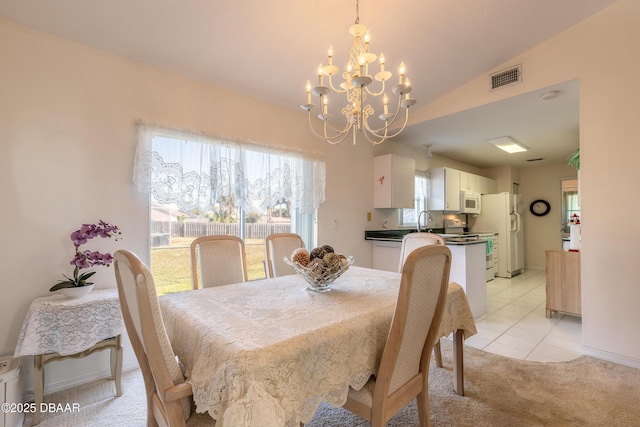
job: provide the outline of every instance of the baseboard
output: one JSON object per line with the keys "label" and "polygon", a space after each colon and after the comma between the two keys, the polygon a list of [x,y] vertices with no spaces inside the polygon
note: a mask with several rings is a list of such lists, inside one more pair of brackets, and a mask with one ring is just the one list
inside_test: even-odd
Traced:
{"label": "baseboard", "polygon": [[589,347],[582,345],[581,348],[581,354],[622,365],[638,369],[640,369],[640,360],[638,359],[625,356]]}
{"label": "baseboard", "polygon": [[[45,381],[45,388],[44,393],[45,395],[81,385],[94,381],[102,379],[111,378],[111,371],[109,367],[105,367],[105,368],[93,370],[94,371],[85,372],[80,375],[65,378],[64,380],[49,382]],[[22,402],[30,402],[34,401],[34,396],[33,389],[29,390],[23,390],[22,395]],[[140,369],[136,359],[128,363],[124,363],[122,371],[123,373],[134,369]]]}

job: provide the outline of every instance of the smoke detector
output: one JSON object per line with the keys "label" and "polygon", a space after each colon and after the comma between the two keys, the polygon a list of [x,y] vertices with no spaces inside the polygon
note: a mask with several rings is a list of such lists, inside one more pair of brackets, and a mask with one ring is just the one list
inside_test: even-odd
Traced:
{"label": "smoke detector", "polygon": [[552,91],[548,91],[541,94],[540,97],[543,100],[548,100],[553,99],[559,96],[560,92],[559,90],[550,90]]}

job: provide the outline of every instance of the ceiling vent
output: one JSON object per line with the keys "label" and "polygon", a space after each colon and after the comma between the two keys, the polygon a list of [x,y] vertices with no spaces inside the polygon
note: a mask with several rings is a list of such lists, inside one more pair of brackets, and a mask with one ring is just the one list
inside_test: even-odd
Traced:
{"label": "ceiling vent", "polygon": [[504,70],[498,72],[490,75],[491,83],[491,90],[493,90],[506,86],[522,82],[522,76],[521,65],[517,65],[517,66]]}

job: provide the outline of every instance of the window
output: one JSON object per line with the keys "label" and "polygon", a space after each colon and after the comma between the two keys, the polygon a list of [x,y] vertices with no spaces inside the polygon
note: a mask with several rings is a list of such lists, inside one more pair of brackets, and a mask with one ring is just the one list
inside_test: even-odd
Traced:
{"label": "window", "polygon": [[320,203],[324,201],[325,169],[324,160],[309,155],[209,137],[187,132],[153,127],[141,124],[134,176],[137,189],[150,192],[150,267],[160,294],[191,289],[190,244],[197,237],[208,235],[236,235],[245,241],[249,280],[264,278],[264,240],[270,233],[293,232],[300,234],[308,248],[316,247],[316,213]]}
{"label": "window", "polygon": [[[419,213],[427,209],[427,201],[430,190],[430,181],[428,173],[421,172],[416,174],[415,179],[415,193],[414,208],[399,209],[399,216],[398,220],[399,226],[416,226]],[[423,217],[421,227],[426,225],[427,218]]]}
{"label": "window", "polygon": [[569,233],[570,231],[570,223],[574,214],[579,218],[580,216],[580,206],[578,192],[578,181],[575,179],[564,179],[561,181],[562,201],[561,213],[562,217],[562,232]]}
{"label": "window", "polygon": [[563,206],[564,210],[563,217],[563,232],[570,232],[570,224],[575,213],[579,220],[580,216],[580,206],[578,202],[578,191],[563,191]]}

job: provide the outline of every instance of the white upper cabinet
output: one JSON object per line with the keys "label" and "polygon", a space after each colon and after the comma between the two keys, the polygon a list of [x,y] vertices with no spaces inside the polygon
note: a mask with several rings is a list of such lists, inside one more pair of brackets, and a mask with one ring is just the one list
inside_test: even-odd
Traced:
{"label": "white upper cabinet", "polygon": [[378,156],[374,158],[374,208],[412,208],[414,205],[415,191],[415,160],[393,154]]}
{"label": "white upper cabinet", "polygon": [[481,177],[481,187],[479,192],[482,194],[496,194],[497,192],[497,181],[493,179],[484,177]]}
{"label": "white upper cabinet", "polygon": [[443,167],[439,168],[431,169],[430,173],[431,177],[431,196],[428,201],[427,206],[429,210],[437,210],[449,212],[460,212],[460,170]]}
{"label": "white upper cabinet", "polygon": [[482,178],[481,176],[466,172],[460,171],[460,190],[463,191],[475,192],[479,193],[481,192]]}

